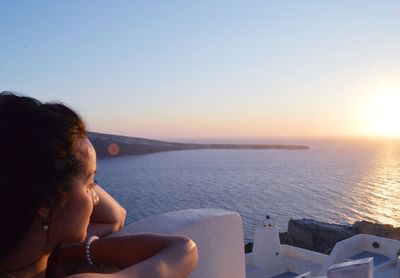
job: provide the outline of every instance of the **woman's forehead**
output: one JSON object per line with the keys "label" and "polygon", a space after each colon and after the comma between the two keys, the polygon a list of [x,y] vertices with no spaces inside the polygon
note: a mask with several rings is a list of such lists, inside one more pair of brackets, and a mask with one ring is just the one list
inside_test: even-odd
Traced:
{"label": "woman's forehead", "polygon": [[82,138],[78,139],[77,143],[78,155],[80,160],[84,163],[86,170],[90,172],[94,172],[96,169],[96,153],[94,148],[90,142],[88,138],[84,137],[86,138]]}

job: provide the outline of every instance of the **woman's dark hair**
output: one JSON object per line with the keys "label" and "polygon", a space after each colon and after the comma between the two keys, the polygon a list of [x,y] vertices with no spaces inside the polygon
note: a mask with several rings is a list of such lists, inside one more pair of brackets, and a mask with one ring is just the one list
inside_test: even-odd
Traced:
{"label": "woman's dark hair", "polygon": [[85,124],[75,112],[61,103],[42,103],[34,98],[19,96],[9,92],[1,92],[0,97],[0,229],[0,261],[8,257],[21,241],[31,225],[34,217],[40,207],[44,205],[51,207],[60,202],[64,202],[70,187],[70,181],[79,171],[82,162],[77,147],[77,140],[87,136]]}

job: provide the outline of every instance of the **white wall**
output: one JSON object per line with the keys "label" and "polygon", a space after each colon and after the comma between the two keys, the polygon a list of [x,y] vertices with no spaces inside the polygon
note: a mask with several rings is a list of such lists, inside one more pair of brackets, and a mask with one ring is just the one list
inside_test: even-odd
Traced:
{"label": "white wall", "polygon": [[241,219],[239,214],[229,211],[213,209],[191,209],[178,211],[157,215],[138,221],[127,226],[121,231],[113,236],[132,234],[145,233],[159,233],[189,236],[196,243],[199,253],[199,261],[197,267],[190,277],[197,278],[245,278],[245,266],[243,232]]}

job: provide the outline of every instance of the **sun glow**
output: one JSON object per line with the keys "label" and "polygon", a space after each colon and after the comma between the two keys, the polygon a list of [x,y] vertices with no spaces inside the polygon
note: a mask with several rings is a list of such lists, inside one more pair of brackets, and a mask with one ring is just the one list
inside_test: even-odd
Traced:
{"label": "sun glow", "polygon": [[367,127],[368,131],[371,135],[391,137],[395,137],[400,136],[400,92],[397,94],[391,94],[376,96],[371,99],[368,109],[367,116]]}

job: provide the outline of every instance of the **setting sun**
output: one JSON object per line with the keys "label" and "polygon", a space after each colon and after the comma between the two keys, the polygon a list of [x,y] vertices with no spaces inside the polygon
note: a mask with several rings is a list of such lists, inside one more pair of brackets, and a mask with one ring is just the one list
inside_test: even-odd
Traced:
{"label": "setting sun", "polygon": [[368,129],[373,135],[393,137],[396,136],[400,136],[400,96],[397,94],[393,94],[389,95],[377,96],[371,100],[369,107],[368,116]]}

